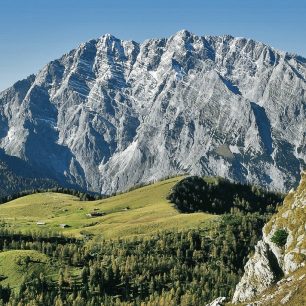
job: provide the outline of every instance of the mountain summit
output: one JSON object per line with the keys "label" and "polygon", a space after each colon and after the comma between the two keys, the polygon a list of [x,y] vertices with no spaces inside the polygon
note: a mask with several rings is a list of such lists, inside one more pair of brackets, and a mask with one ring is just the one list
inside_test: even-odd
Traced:
{"label": "mountain summit", "polygon": [[36,74],[18,82],[0,94],[0,147],[6,154],[20,158],[38,171],[66,186],[73,185],[86,190],[105,193],[123,190],[141,182],[146,182],[181,173],[219,175],[242,182],[247,182],[280,190],[287,190],[299,180],[300,171],[306,164],[306,58],[278,51],[262,43],[248,39],[229,36],[197,36],[183,30],[168,38],[147,40],[141,44],[131,41],[122,41],[109,34],[82,44],[77,48],[48,64]]}

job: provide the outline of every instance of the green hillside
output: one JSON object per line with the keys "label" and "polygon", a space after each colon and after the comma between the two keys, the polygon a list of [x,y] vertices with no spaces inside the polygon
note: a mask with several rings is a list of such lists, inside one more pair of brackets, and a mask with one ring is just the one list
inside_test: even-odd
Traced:
{"label": "green hillside", "polygon": [[[72,195],[51,192],[28,195],[0,205],[0,265],[2,277],[0,281],[0,303],[11,305],[62,305],[152,306],[161,305],[167,306],[188,305],[200,306],[219,296],[232,296],[234,289],[242,274],[244,265],[257,242],[261,237],[262,227],[278,207],[278,202],[264,191],[247,186],[241,186],[218,178],[176,177],[105,199],[93,201],[83,201]],[[281,201],[282,197],[275,194],[276,199]]]}
{"label": "green hillside", "polygon": [[[180,214],[166,198],[172,187],[183,177],[176,177],[150,185],[106,199],[94,201],[81,201],[76,197],[70,195],[58,193],[40,193],[26,196],[0,205],[0,219],[4,220],[11,230],[20,231],[24,233],[33,230],[42,232],[47,231],[59,231],[71,236],[78,237],[93,235],[109,238],[123,237],[137,235],[145,235],[155,233],[162,230],[178,229],[179,230],[197,228],[217,216],[205,213]],[[102,216],[90,217],[86,215],[94,212],[106,214]],[[66,224],[67,228],[60,228],[59,224]],[[43,224],[37,226],[37,221]]]}

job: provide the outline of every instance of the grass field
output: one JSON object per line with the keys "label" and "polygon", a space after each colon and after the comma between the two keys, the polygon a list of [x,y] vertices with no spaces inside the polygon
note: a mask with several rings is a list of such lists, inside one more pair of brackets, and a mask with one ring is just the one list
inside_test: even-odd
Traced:
{"label": "grass field", "polygon": [[12,289],[18,288],[26,275],[33,274],[37,276],[42,273],[46,276],[52,276],[55,272],[50,264],[48,256],[39,252],[31,250],[13,250],[9,251],[0,252],[0,274],[1,280],[0,282],[2,286],[9,284]]}
{"label": "grass field", "polygon": [[[0,218],[11,228],[23,232],[34,231],[49,231],[51,230],[60,231],[70,236],[79,237],[86,235],[94,235],[107,239],[111,238],[130,237],[137,235],[146,235],[160,231],[174,229],[178,230],[202,227],[207,225],[208,221],[218,217],[204,213],[181,214],[167,201],[166,197],[170,190],[183,177],[176,177],[150,185],[122,194],[106,199],[94,201],[81,201],[75,197],[70,195],[55,193],[42,193],[25,196],[4,204],[0,205]],[[89,217],[85,215],[94,211],[106,213],[104,216],[94,217]],[[69,227],[63,229],[58,226],[66,223]],[[46,223],[43,225],[37,225],[37,222]]]}

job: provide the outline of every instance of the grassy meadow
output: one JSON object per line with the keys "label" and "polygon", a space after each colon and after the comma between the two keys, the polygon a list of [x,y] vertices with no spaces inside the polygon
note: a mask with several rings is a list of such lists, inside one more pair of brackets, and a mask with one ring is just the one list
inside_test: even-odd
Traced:
{"label": "grassy meadow", "polygon": [[[177,177],[162,181],[102,200],[92,201],[81,201],[76,197],[70,195],[57,193],[41,193],[25,196],[0,205],[0,220],[4,221],[6,225],[15,230],[21,232],[38,231],[57,231],[73,237],[79,237],[91,235],[107,239],[138,236],[139,235],[148,235],[159,231],[175,229],[180,230],[202,227],[209,221],[218,217],[203,212],[199,213],[185,214],[179,213],[166,198],[170,190],[182,177]],[[104,212],[105,216],[91,217],[85,216],[92,212]],[[60,228],[60,224],[65,224],[69,227],[64,228]],[[43,223],[42,225],[37,225],[37,221]]]}

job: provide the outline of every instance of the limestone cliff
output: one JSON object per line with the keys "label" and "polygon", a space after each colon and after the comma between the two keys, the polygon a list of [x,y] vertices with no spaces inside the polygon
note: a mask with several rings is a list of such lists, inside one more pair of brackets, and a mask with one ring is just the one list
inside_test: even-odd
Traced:
{"label": "limestone cliff", "polygon": [[[244,274],[241,280],[237,286],[233,298],[233,303],[246,302],[253,302],[248,305],[305,305],[305,294],[299,295],[306,286],[306,269],[305,265],[306,259],[306,241],[305,237],[306,221],[306,172],[303,172],[300,184],[296,190],[289,192],[284,201],[283,205],[279,210],[263,228],[263,236],[262,240],[258,242],[254,254],[246,264]],[[287,236],[283,244],[281,242],[273,242],[276,234],[281,231],[285,232]],[[290,301],[297,298],[299,296],[297,304],[290,304]]]}
{"label": "limestone cliff", "polygon": [[133,41],[123,41],[108,34],[85,43],[60,58],[49,63],[35,75],[17,83],[0,94],[0,147],[7,155],[17,157],[44,175],[57,181],[64,186],[75,186],[81,189],[109,194],[127,189],[139,183],[145,183],[180,173],[203,175],[216,175],[245,183],[251,183],[273,189],[286,190],[299,181],[300,169],[306,167],[306,58],[276,50],[262,43],[247,39],[228,36],[198,36],[186,31],[181,31],[168,38],[147,40],[140,44]]}

